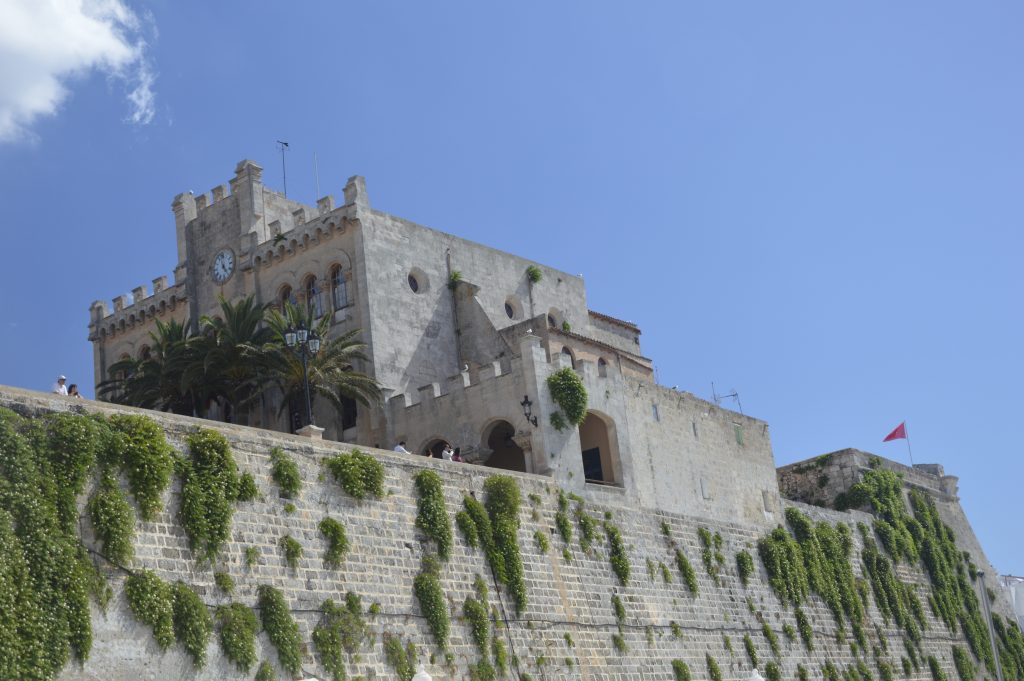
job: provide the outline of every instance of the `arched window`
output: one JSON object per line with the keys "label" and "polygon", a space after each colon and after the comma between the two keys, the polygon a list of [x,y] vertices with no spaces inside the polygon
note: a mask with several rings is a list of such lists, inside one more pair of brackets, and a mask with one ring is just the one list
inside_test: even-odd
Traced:
{"label": "arched window", "polygon": [[307,308],[315,319],[323,316],[323,302],[321,292],[316,280],[315,276],[311,275],[305,280],[304,287],[304,291]]}
{"label": "arched window", "polygon": [[330,278],[331,294],[333,309],[338,310],[348,306],[347,286],[344,273],[340,265],[336,265],[331,269]]}
{"label": "arched window", "polygon": [[151,359],[151,350],[149,346],[143,346],[139,354],[139,360],[145,361]]}
{"label": "arched window", "polygon": [[607,361],[602,357],[598,359],[598,375],[601,377],[607,377]]}
{"label": "arched window", "polygon": [[282,310],[285,308],[287,303],[292,303],[293,305],[295,301],[292,294],[292,290],[290,286],[286,285],[281,288],[278,298],[279,304]]}
{"label": "arched window", "polygon": [[586,482],[610,485],[621,485],[622,481],[615,428],[611,419],[603,417],[592,411],[588,411],[587,415],[579,430],[584,477]]}
{"label": "arched window", "polygon": [[564,355],[568,357],[571,367],[575,369],[576,368],[575,359],[574,355],[571,349],[567,346],[563,346],[561,352]]}

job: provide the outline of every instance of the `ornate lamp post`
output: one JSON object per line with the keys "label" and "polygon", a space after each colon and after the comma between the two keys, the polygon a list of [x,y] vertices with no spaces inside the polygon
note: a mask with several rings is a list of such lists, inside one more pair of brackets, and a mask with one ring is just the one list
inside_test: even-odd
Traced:
{"label": "ornate lamp post", "polygon": [[307,330],[304,323],[300,323],[298,329],[289,326],[284,334],[286,346],[297,355],[301,360],[303,375],[302,373],[305,397],[307,421],[307,425],[314,425],[311,407],[311,399],[307,368],[308,358],[315,356],[320,350],[321,340],[317,332]]}

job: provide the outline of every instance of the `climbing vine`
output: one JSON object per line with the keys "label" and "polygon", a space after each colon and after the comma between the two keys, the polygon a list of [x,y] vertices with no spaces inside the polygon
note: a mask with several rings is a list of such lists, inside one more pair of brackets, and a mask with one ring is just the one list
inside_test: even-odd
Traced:
{"label": "climbing vine", "polygon": [[237,501],[242,502],[248,502],[256,500],[259,496],[259,490],[254,478],[251,473],[246,472],[240,478],[238,488]]}
{"label": "climbing vine", "polygon": [[383,485],[385,474],[383,466],[375,457],[354,448],[351,452],[339,454],[333,457],[325,459],[324,463],[334,478],[349,495],[360,500],[371,496],[379,498],[384,496],[384,489]]}
{"label": "climbing vine", "polygon": [[274,447],[271,451],[270,457],[271,461],[271,476],[280,489],[280,497],[287,499],[294,499],[298,498],[302,485],[301,476],[298,466],[292,458],[279,447]]}
{"label": "climbing vine", "polygon": [[255,613],[247,606],[241,603],[233,603],[216,609],[217,620],[220,626],[219,637],[221,648],[225,656],[241,671],[247,673],[256,661],[255,637],[259,626]]}
{"label": "climbing vine", "polygon": [[515,604],[517,613],[522,613],[528,602],[518,541],[520,491],[514,478],[502,475],[495,475],[488,477],[484,484],[486,506],[493,534],[495,553],[500,554],[504,577],[503,581],[508,588]]}
{"label": "climbing vine", "polygon": [[798,630],[802,641],[805,647],[808,651],[813,651],[814,647],[813,642],[813,630],[808,619],[803,610],[797,607],[794,612]]}
{"label": "climbing vine", "polygon": [[752,667],[757,668],[759,663],[758,654],[755,646],[749,635],[744,634],[743,643],[748,657],[751,663]]}
{"label": "climbing vine", "polygon": [[556,527],[565,544],[570,544],[572,539],[572,526],[568,516],[568,509],[569,505],[567,496],[563,490],[559,490],[558,497],[558,510],[555,517]]}
{"label": "climbing vine", "polygon": [[691,594],[697,595],[698,591],[698,583],[696,574],[690,562],[680,548],[675,549],[675,558],[677,566],[683,580]]}
{"label": "climbing vine", "polygon": [[267,585],[260,585],[257,589],[258,604],[263,629],[278,653],[278,659],[282,667],[293,674],[298,674],[301,668],[301,641],[298,627],[291,615],[286,599],[280,590]]}
{"label": "climbing vine", "polygon": [[139,415],[114,414],[107,419],[112,431],[106,460],[118,466],[128,479],[129,488],[139,507],[140,516],[143,521],[152,521],[163,506],[161,498],[170,481],[174,466],[172,455],[173,450],[167,442],[162,428],[150,418]]}
{"label": "climbing vine", "polygon": [[295,569],[303,554],[303,549],[301,544],[289,535],[283,535],[279,541],[279,544],[285,556],[285,561],[290,568]]}
{"label": "climbing vine", "polygon": [[174,597],[171,587],[153,572],[149,570],[143,570],[128,577],[124,589],[129,607],[137,619],[151,628],[155,639],[161,649],[166,649],[175,641],[174,622]]}
{"label": "climbing vine", "polygon": [[198,670],[205,665],[207,645],[213,628],[213,622],[208,610],[195,591],[179,580],[171,587],[173,600],[173,628],[175,637],[183,646],[192,659],[194,665]]}
{"label": "climbing vine", "polygon": [[613,571],[622,585],[628,585],[631,569],[629,559],[619,529],[609,521],[604,521],[604,527],[609,546],[609,558]]}
{"label": "climbing vine", "polygon": [[313,644],[324,667],[331,675],[334,681],[342,681],[346,678],[344,663],[344,653],[351,655],[357,653],[368,634],[369,630],[364,618],[361,599],[357,594],[348,591],[344,605],[339,605],[329,598],[321,606],[322,619],[312,633]]}
{"label": "climbing vine", "polygon": [[230,594],[233,593],[235,586],[234,580],[231,575],[225,572],[216,572],[214,575],[214,580],[215,584],[220,591],[226,594]]}
{"label": "climbing vine", "polygon": [[126,565],[134,555],[133,541],[134,537],[135,513],[112,473],[108,471],[103,476],[97,490],[90,499],[86,508],[97,538],[102,544],[103,554],[115,564]]}
{"label": "climbing vine", "polygon": [[265,660],[260,663],[253,681],[276,681],[276,673],[271,664]]}
{"label": "climbing vine", "polygon": [[471,548],[478,548],[479,542],[476,525],[468,512],[464,510],[459,510],[456,515],[456,524],[466,544]]}
{"label": "climbing vine", "polygon": [[206,429],[201,429],[186,438],[191,459],[180,462],[183,481],[179,516],[191,547],[201,559],[213,561],[230,536],[231,522],[238,493],[239,480],[234,459],[226,439],[219,433]]}
{"label": "climbing vine", "polygon": [[751,554],[745,550],[740,550],[736,555],[737,573],[743,585],[747,586],[749,579],[754,574],[754,564]]}
{"label": "climbing vine", "polygon": [[691,673],[689,667],[686,662],[675,658],[671,663],[673,671],[674,681],[691,681]]}
{"label": "climbing vine", "polygon": [[557,371],[547,378],[547,384],[552,397],[563,413],[567,423],[572,426],[581,425],[585,419],[588,399],[587,392],[580,378],[573,369],[567,367]]}
{"label": "climbing vine", "polygon": [[724,557],[720,550],[722,542],[722,536],[717,532],[713,537],[708,529],[701,527],[698,530],[698,536],[701,547],[701,555],[704,566],[707,573],[716,584],[720,584],[719,571],[724,563]]}
{"label": "climbing vine", "polygon": [[437,645],[443,651],[447,650],[450,626],[448,609],[443,590],[440,583],[440,564],[436,556],[426,555],[423,560],[421,570],[414,580],[414,592],[420,605],[420,609],[427,621],[432,634]]}
{"label": "climbing vine", "polygon": [[781,672],[779,666],[773,661],[768,661],[765,666],[765,677],[767,681],[781,681]]}
{"label": "climbing vine", "polygon": [[344,526],[340,522],[329,517],[324,517],[319,524],[319,531],[327,539],[327,548],[324,553],[323,559],[326,566],[332,569],[338,569],[349,547],[348,541]]}
{"label": "climbing vine", "polygon": [[709,654],[706,654],[706,665],[708,670],[710,681],[722,681],[722,673],[714,657]]}
{"label": "climbing vine", "polygon": [[415,645],[411,642],[404,646],[398,637],[385,633],[383,639],[383,646],[386,660],[395,671],[399,681],[411,681],[415,673],[415,667],[418,657]]}
{"label": "climbing vine", "polygon": [[425,469],[416,474],[414,481],[418,496],[417,504],[418,512],[415,525],[436,543],[438,556],[443,560],[447,560],[450,556],[453,539],[450,520],[445,505],[442,482],[440,477],[434,470]]}

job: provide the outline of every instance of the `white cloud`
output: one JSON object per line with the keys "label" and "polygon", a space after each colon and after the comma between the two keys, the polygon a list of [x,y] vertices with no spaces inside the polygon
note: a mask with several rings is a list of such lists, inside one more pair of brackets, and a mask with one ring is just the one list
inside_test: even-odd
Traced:
{"label": "white cloud", "polygon": [[154,72],[145,54],[146,44],[141,35],[143,29],[138,17],[120,0],[0,0],[0,142],[31,138],[31,125],[38,117],[54,114],[68,94],[67,83],[69,79],[97,69],[124,83],[130,112],[125,119],[130,123],[145,125],[154,117]]}

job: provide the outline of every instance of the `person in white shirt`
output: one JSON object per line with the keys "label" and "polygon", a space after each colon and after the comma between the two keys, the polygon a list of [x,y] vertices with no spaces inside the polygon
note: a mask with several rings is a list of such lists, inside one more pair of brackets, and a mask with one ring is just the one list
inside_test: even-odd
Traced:
{"label": "person in white shirt", "polygon": [[65,384],[67,378],[63,375],[59,375],[57,381],[52,388],[52,392],[56,394],[66,396],[68,393],[67,388]]}
{"label": "person in white shirt", "polygon": [[454,453],[453,450],[449,444],[446,444],[442,451],[441,456],[442,460],[451,461]]}
{"label": "person in white shirt", "polygon": [[393,451],[406,454],[412,454],[405,447],[406,441],[400,441]]}

